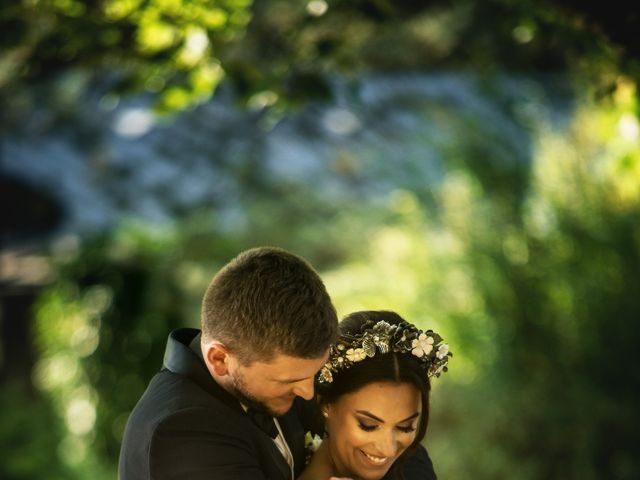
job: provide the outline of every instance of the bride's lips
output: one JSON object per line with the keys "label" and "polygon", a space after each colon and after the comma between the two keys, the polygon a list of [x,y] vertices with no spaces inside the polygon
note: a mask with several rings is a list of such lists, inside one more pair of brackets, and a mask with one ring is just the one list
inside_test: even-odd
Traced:
{"label": "bride's lips", "polygon": [[370,454],[367,453],[362,450],[360,450],[363,459],[365,463],[370,466],[375,468],[379,468],[384,467],[388,465],[392,459],[389,457],[383,457]]}

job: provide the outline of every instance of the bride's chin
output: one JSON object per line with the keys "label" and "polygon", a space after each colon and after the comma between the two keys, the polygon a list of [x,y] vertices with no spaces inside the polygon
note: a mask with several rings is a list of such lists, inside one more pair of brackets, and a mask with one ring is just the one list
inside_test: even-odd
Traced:
{"label": "bride's chin", "polygon": [[385,470],[383,473],[379,473],[373,474],[370,472],[363,474],[357,474],[350,477],[348,478],[351,478],[359,480],[381,480],[388,471],[389,470]]}

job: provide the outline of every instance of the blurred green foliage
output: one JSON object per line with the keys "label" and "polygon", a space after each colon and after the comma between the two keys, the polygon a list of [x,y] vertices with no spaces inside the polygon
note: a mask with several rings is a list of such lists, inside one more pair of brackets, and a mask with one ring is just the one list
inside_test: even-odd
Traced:
{"label": "blurred green foliage", "polygon": [[[360,308],[392,308],[413,322],[439,330],[455,351],[449,373],[434,382],[432,423],[426,440],[440,478],[517,479],[637,479],[640,376],[636,371],[640,339],[640,154],[638,127],[638,62],[579,15],[545,2],[478,1],[426,2],[370,0],[312,1],[102,0],[26,0],[1,5],[0,91],[9,108],[40,101],[30,87],[79,69],[110,78],[115,92],[141,91],[157,97],[162,111],[178,110],[207,100],[224,77],[248,107],[280,117],[304,100],[332,96],[331,80],[338,74],[352,83],[355,96],[359,74],[368,73],[457,69],[485,72],[564,72],[572,77],[578,94],[568,129],[547,122],[534,106],[515,113],[530,132],[525,163],[496,125],[478,127],[471,104],[466,116],[435,108],[432,121],[441,128],[444,163],[436,183],[416,167],[423,158],[397,165],[381,151],[373,164],[359,165],[358,151],[341,150],[330,170],[354,186],[344,198],[325,195],[294,179],[264,179],[256,158],[230,168],[243,192],[245,221],[222,230],[211,226],[216,207],[180,212],[172,222],[159,227],[131,219],[110,232],[78,242],[61,240],[48,253],[54,279],[40,296],[34,311],[33,340],[37,360],[31,378],[2,383],[0,437],[7,453],[0,467],[1,479],[114,478],[120,439],[128,413],[161,363],[166,336],[173,327],[198,324],[200,297],[214,272],[242,249],[261,244],[280,245],[304,256],[320,270],[341,315]],[[376,198],[358,193],[372,187],[376,175],[403,187]],[[54,100],[64,106],[77,101],[73,84]]]}
{"label": "blurred green foliage", "polygon": [[2,43],[5,50],[0,58],[0,87],[10,88],[24,82],[28,84],[73,69],[80,69],[116,73],[115,92],[140,91],[161,92],[161,108],[175,110],[209,98],[224,74],[218,58],[218,50],[242,33],[250,17],[250,0],[151,0],[108,0],[100,1],[66,0],[28,0],[2,5]]}
{"label": "blurred green foliage", "polygon": [[[39,358],[33,376],[34,385],[51,401],[50,407],[34,407],[32,419],[48,416],[57,429],[30,430],[38,442],[57,444],[55,461],[45,458],[68,478],[113,478],[122,430],[128,414],[159,365],[166,336],[171,327],[198,324],[199,300],[212,274],[236,252],[256,244],[278,244],[305,256],[319,269],[341,315],[362,308],[390,308],[422,326],[436,329],[449,341],[455,354],[449,373],[434,382],[432,423],[426,440],[441,478],[594,479],[633,479],[640,470],[637,435],[640,378],[631,367],[639,362],[640,273],[640,148],[637,141],[637,95],[632,84],[622,80],[608,103],[580,99],[571,125],[561,132],[540,122],[534,130],[532,163],[516,166],[478,159],[473,135],[458,142],[441,180],[426,203],[418,190],[400,189],[381,199],[338,205],[291,186],[275,201],[257,192],[248,211],[249,227],[223,232],[207,229],[201,218],[215,212],[197,212],[165,228],[127,221],[118,230],[52,256],[58,278],[39,299],[35,335]],[[4,467],[3,478],[39,478],[43,463],[18,458]],[[4,425],[4,436],[23,427]],[[29,464],[29,475],[19,462]]]}
{"label": "blurred green foliage", "polygon": [[611,2],[609,14],[620,24],[612,23],[599,9],[576,2],[516,2],[509,0],[434,0],[426,1],[404,0],[254,0],[21,0],[0,6],[0,91],[8,102],[18,93],[27,98],[32,85],[74,70],[94,71],[111,81],[114,93],[146,92],[156,98],[159,111],[177,111],[208,100],[223,78],[233,85],[247,106],[290,108],[309,99],[330,97],[332,76],[338,73],[356,81],[360,74],[375,71],[412,71],[440,69],[507,70],[518,72],[553,72],[570,70],[591,82],[597,82],[601,94],[610,92],[616,81],[608,74],[613,66],[637,82],[640,75],[633,14],[625,16],[619,5]]}

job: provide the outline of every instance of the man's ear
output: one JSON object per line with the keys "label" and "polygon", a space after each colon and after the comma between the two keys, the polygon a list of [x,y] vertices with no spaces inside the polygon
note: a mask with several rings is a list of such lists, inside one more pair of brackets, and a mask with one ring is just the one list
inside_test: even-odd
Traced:
{"label": "man's ear", "polygon": [[223,344],[216,342],[211,342],[211,343],[203,347],[203,356],[210,371],[218,376],[224,376],[228,374],[229,368],[228,364],[229,362],[229,353],[227,349]]}

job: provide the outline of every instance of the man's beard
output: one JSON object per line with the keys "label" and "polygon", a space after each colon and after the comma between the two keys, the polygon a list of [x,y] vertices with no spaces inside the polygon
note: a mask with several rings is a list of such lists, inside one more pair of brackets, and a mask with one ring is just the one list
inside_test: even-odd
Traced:
{"label": "man's beard", "polygon": [[271,410],[266,404],[258,399],[248,391],[245,383],[241,375],[236,375],[231,378],[232,382],[231,387],[232,393],[246,408],[265,413],[273,417],[279,416],[280,414]]}

